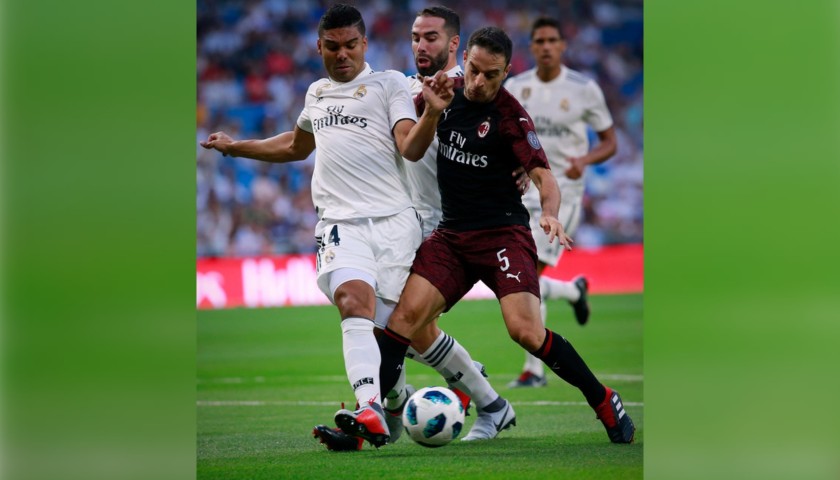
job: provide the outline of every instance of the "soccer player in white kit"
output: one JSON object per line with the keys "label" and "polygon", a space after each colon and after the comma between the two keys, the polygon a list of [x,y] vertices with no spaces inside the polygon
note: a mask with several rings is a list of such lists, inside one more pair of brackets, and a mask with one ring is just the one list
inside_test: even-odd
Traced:
{"label": "soccer player in white kit", "polygon": [[[509,79],[505,87],[521,104],[533,119],[537,132],[561,191],[562,201],[559,218],[566,232],[573,236],[580,221],[584,188],[584,172],[586,166],[603,162],[616,152],[616,136],[612,119],[600,87],[592,80],[562,64],[561,58],[566,46],[560,32],[560,24],[554,19],[542,17],[537,19],[532,25],[530,49],[537,66]],[[589,316],[587,297],[588,283],[586,277],[580,276],[571,281],[560,281],[541,276],[540,281],[542,321],[546,321],[546,299],[566,299],[572,305],[578,323],[584,326]],[[529,211],[538,253],[538,273],[542,274],[547,265],[557,265],[563,251],[560,245],[548,243],[535,223],[540,217],[539,197],[532,191],[524,195],[523,202]],[[538,387],[546,384],[543,362],[527,353],[522,375],[508,384],[509,387]],[[590,151],[587,133],[587,124],[598,134],[599,143]]]}
{"label": "soccer player in white kit", "polygon": [[[428,106],[418,120],[405,77],[397,71],[374,72],[365,61],[367,45],[364,22],[358,10],[348,5],[335,4],[326,11],[319,24],[317,45],[329,77],[314,82],[307,91],[305,105],[294,130],[267,139],[235,141],[222,132],[213,133],[201,145],[227,154],[280,163],[305,159],[317,148],[312,184],[312,198],[319,217],[315,235],[319,240],[317,285],[340,310],[346,373],[360,407],[353,417],[366,431],[364,437],[377,447],[386,443],[390,437],[382,408],[378,383],[379,349],[373,331],[378,299],[395,304],[398,300],[416,251],[422,239],[421,225],[409,194],[403,157],[415,162],[422,157],[434,138],[437,121],[452,98],[452,82],[442,72],[424,81],[423,94]],[[336,419],[345,412],[339,409]]]}

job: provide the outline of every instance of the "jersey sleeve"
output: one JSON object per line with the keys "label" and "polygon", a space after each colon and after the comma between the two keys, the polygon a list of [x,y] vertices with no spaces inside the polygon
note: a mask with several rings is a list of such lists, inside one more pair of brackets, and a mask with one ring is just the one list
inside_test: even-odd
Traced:
{"label": "jersey sleeve", "polygon": [[513,102],[511,115],[505,115],[505,121],[502,131],[510,144],[516,159],[528,172],[537,167],[550,168],[545,152],[541,145],[530,116],[520,104],[511,96]]}
{"label": "jersey sleeve", "polygon": [[296,122],[297,126],[302,130],[313,133],[309,108],[311,104],[317,97],[315,93],[318,87],[323,81],[317,81],[310,85],[309,89],[307,91],[304,101],[304,106]]}
{"label": "jersey sleeve", "polygon": [[596,132],[601,132],[610,128],[614,123],[608,108],[602,91],[595,81],[590,81],[586,86],[586,95],[587,105],[583,115],[583,120],[590,125]]}
{"label": "jersey sleeve", "polygon": [[422,84],[415,75],[406,77],[409,90],[412,95],[415,95],[422,92]]}
{"label": "jersey sleeve", "polygon": [[387,98],[390,126],[392,130],[400,120],[407,119],[417,122],[417,116],[415,112],[415,106],[410,93],[405,77],[397,72],[388,78]]}

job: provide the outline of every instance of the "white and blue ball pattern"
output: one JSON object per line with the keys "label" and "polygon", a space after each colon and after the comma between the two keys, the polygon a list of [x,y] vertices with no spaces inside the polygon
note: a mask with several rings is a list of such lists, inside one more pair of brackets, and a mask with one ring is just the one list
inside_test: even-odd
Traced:
{"label": "white and blue ball pattern", "polygon": [[449,389],[442,387],[427,387],[419,390],[409,398],[403,413],[403,426],[411,439],[422,446],[433,448],[445,445],[458,437],[463,427],[465,416],[464,409],[457,395]]}

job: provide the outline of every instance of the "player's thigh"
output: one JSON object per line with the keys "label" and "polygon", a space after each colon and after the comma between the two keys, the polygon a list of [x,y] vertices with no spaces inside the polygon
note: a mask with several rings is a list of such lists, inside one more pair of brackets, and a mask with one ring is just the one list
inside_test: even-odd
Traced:
{"label": "player's thigh", "polygon": [[[403,294],[388,322],[388,328],[412,340],[421,331],[421,335],[429,335],[429,331],[425,330],[443,311],[446,306],[445,299],[439,290],[427,279],[417,274],[411,274],[407,280]],[[425,342],[429,339],[423,336],[422,341]]]}
{"label": "player's thigh", "polygon": [[397,302],[405,284],[417,250],[422,240],[422,229],[419,217],[413,209],[408,209],[398,214],[372,222],[369,234],[369,239],[375,259],[377,285],[376,290],[377,296],[391,302]]}
{"label": "player's thigh", "polygon": [[[333,293],[343,282],[359,279],[369,283],[372,278],[375,282],[378,269],[376,259],[372,248],[368,241],[369,235],[365,230],[366,226],[347,222],[339,222],[320,220],[316,227],[316,238],[319,247],[316,260],[317,280],[318,288],[335,304]],[[338,271],[342,277],[339,282],[331,281],[332,275]],[[374,283],[371,288],[377,288]],[[356,271],[358,275],[351,275]]]}
{"label": "player's thigh", "polygon": [[[411,273],[421,276],[435,288],[444,300],[445,306],[443,311],[447,311],[468,292],[477,281],[473,276],[469,275],[461,253],[453,245],[442,231],[436,230],[421,245],[417,252]],[[405,289],[401,302],[408,292],[408,288]]]}

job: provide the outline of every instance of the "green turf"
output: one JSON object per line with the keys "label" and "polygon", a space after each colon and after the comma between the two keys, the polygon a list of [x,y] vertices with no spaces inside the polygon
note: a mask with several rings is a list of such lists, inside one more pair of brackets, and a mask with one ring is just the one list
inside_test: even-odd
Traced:
{"label": "green turf", "polygon": [[[508,338],[496,301],[463,301],[441,319],[440,327],[459,340],[487,368],[491,382],[500,394],[512,401],[517,414],[517,426],[501,434],[497,440],[466,444],[458,441],[439,449],[425,449],[406,438],[376,451],[367,444],[362,452],[330,453],[311,436],[312,427],[319,423],[332,424],[332,416],[342,400],[351,406],[355,403],[344,373],[338,314],[334,307],[200,311],[198,315],[197,406],[197,469],[198,479],[358,478],[428,478],[439,473],[447,478],[558,478],[609,479],[642,477],[643,414],[642,347],[642,295],[591,296],[593,315],[587,327],[577,326],[565,302],[549,302],[549,327],[567,337],[603,382],[619,390],[637,427],[635,445],[612,445],[590,408],[584,405],[581,393],[550,373],[548,387],[537,389],[508,389],[504,385],[519,373],[524,357],[521,349]],[[445,384],[436,372],[415,362],[407,362],[408,381],[417,387]],[[537,402],[574,402],[570,405],[545,405]],[[475,417],[469,416],[464,431],[468,431]]]}

